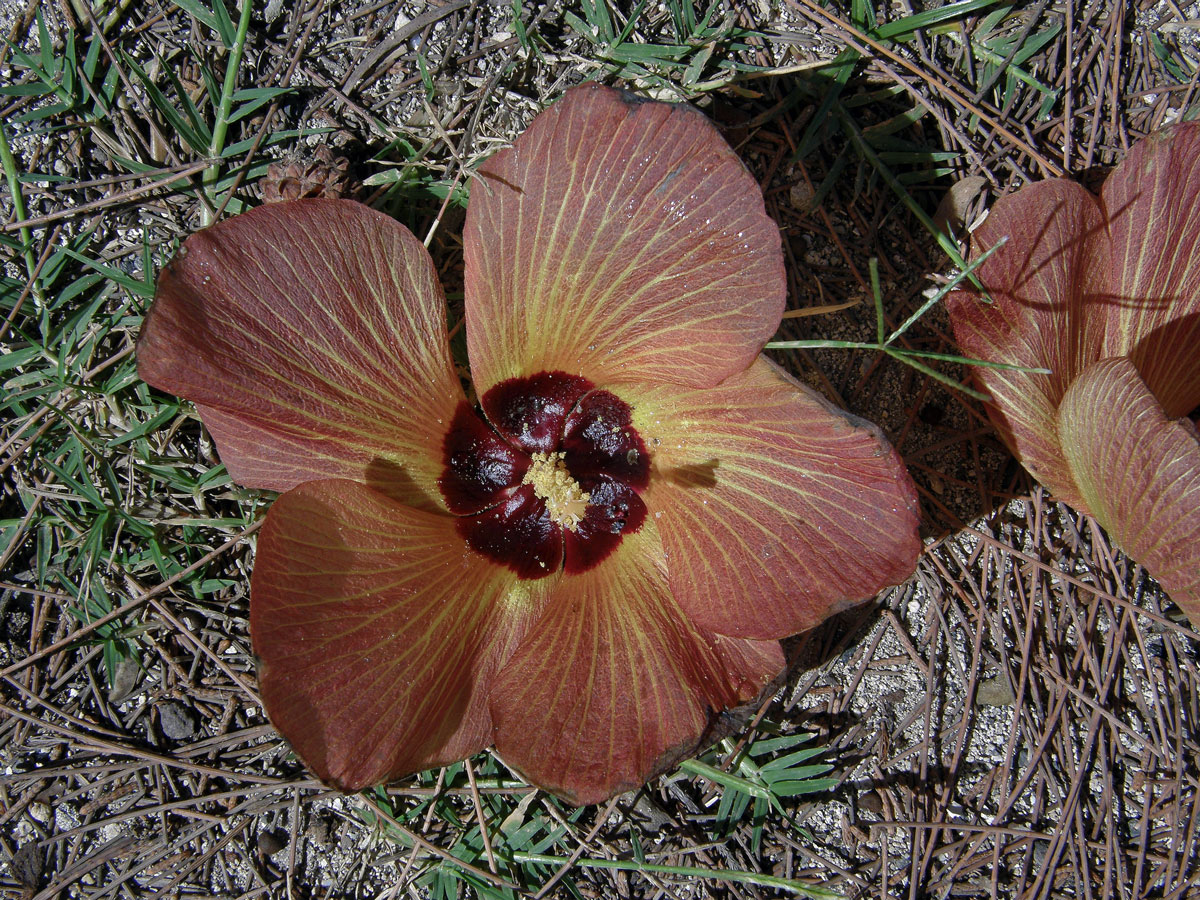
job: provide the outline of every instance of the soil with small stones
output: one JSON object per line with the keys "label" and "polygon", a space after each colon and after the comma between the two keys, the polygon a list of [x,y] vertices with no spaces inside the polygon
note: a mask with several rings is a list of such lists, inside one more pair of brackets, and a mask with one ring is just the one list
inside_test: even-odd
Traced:
{"label": "soil with small stones", "polygon": [[[1088,519],[1045,497],[998,442],[977,402],[887,357],[823,349],[775,357],[843,408],[879,424],[903,454],[921,491],[927,549],[912,579],[790,644],[796,662],[788,681],[731,739],[736,750],[773,730],[814,733],[839,781],[833,789],[787,800],[787,817],[746,815],[725,837],[715,837],[722,793],[710,783],[678,772],[604,806],[571,813],[537,792],[497,787],[496,838],[539,816],[560,832],[548,853],[762,873],[821,885],[846,897],[1184,897],[1198,890],[1198,637],[1154,583]],[[427,773],[376,794],[344,798],[311,780],[266,720],[256,696],[246,620],[254,525],[269,499],[232,487],[163,494],[139,470],[149,461],[200,478],[216,461],[211,443],[188,412],[152,433],[153,460],[137,459],[123,442],[133,412],[67,383],[57,397],[63,417],[104,447],[124,494],[106,500],[155,525],[156,539],[188,549],[210,588],[200,595],[166,586],[164,570],[136,555],[149,542],[122,530],[110,535],[103,556],[96,574],[127,615],[134,655],[105,661],[112,641],[68,639],[81,625],[68,593],[45,590],[45,566],[79,548],[72,494],[53,474],[55,422],[22,415],[0,423],[0,518],[8,545],[0,548],[0,670],[4,669],[0,733],[0,887],[16,896],[423,896],[497,883],[481,848],[466,846],[477,808],[462,771]],[[456,316],[461,316],[461,207],[440,201],[569,85],[591,77],[667,99],[691,99],[715,120],[755,175],[783,232],[792,310],[857,301],[847,310],[785,320],[779,338],[874,339],[869,261],[876,258],[889,326],[902,322],[951,271],[945,254],[820,109],[830,71],[812,65],[862,43],[804,1],[718,4],[713,19],[758,30],[737,48],[718,46],[696,71],[612,62],[578,6],[516,4],[483,1],[266,3],[254,13],[241,83],[296,90],[234,125],[232,141],[298,129],[260,154],[286,165],[339,158],[346,191],[393,213],[430,242]],[[975,179],[960,212],[963,226],[1002,192],[1061,171],[1078,177],[1116,162],[1134,139],[1196,108],[1200,6],[1041,3],[989,25],[982,17],[878,51],[855,71],[842,97],[860,129],[955,157],[942,170],[927,162],[897,162],[916,201],[932,215],[953,184]],[[53,216],[34,230],[36,251],[91,234],[87,253],[134,277],[203,220],[194,191],[134,190],[115,156],[178,172],[199,159],[154,109],[126,62],[119,105],[102,128],[74,113],[49,116],[54,130],[8,124],[55,101],[14,94],[0,101],[20,167],[46,175],[25,186],[29,217]],[[226,53],[209,29],[172,4],[121,4],[104,37],[165,91],[203,92],[202,64],[220,73]],[[550,891],[587,897],[771,897],[771,887],[575,866]],[[120,291],[100,298],[100,310],[121,313],[83,369],[119,364],[131,352],[140,307]],[[106,28],[75,2],[41,8],[55,53]],[[1018,77],[993,72],[964,35],[997,47],[1047,34]],[[36,2],[0,2],[0,29],[29,54],[39,49]],[[914,349],[954,352],[945,318],[936,308],[904,336]],[[651,4],[629,32],[641,44],[675,44],[665,5]],[[722,53],[768,73],[708,91]],[[228,212],[258,202],[267,167],[254,158]],[[470,883],[445,877],[438,852],[468,855],[482,869]],[[559,867],[499,871],[532,897]],[[0,66],[0,85],[29,81],[9,52]],[[20,391],[34,363],[6,370],[5,391]],[[3,260],[9,278],[25,278],[16,256]],[[395,172],[418,175],[400,189],[386,183]],[[93,292],[53,314],[63,323]],[[476,769],[507,773],[494,759],[479,757]],[[84,574],[63,569],[57,583],[80,584]],[[38,529],[19,525],[35,503]],[[11,195],[1,194],[0,211],[12,221]],[[6,332],[4,355],[24,344]]]}

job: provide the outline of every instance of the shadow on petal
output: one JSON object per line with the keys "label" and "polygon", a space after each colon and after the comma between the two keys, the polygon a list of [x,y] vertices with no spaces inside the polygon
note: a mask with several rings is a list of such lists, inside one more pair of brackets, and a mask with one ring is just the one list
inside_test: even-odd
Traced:
{"label": "shadow on petal", "polygon": [[[1167,417],[1173,419],[1190,414],[1200,406],[1200,310],[1180,317],[1156,327],[1138,338],[1128,354],[1151,392],[1162,406]],[[1200,305],[1200,296],[1196,302]]]}
{"label": "shadow on petal", "polygon": [[369,462],[364,471],[367,486],[399,502],[422,509],[435,510],[443,502],[440,497],[436,498],[429,493],[424,485],[418,484],[405,467],[398,462],[380,457],[376,457]]}
{"label": "shadow on petal", "polygon": [[388,216],[352,201],[302,200],[260,207],[193,234],[159,276],[155,301],[138,336],[138,372],[149,384],[195,401],[231,474],[244,486],[284,491],[308,480],[327,478],[365,479],[364,469],[376,458],[394,460],[421,489],[403,494],[403,501],[443,507],[435,485],[442,469],[442,437],[463,394],[449,351],[444,297],[427,250],[408,230]]}
{"label": "shadow on petal", "polygon": [[720,463],[716,458],[702,462],[668,467],[656,474],[673,484],[684,489],[693,488],[711,488],[717,486],[717,473]]}

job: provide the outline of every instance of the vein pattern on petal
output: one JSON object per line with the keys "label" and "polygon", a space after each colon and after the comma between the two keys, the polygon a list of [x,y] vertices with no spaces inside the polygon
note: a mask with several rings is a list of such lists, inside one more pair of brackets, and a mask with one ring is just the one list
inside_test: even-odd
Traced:
{"label": "vein pattern on petal", "polygon": [[411,509],[354,481],[310,481],[281,496],[272,507],[260,537],[252,581],[251,632],[256,654],[260,657],[259,682],[268,714],[307,765],[324,780],[350,791],[473,754],[492,742],[487,697],[490,680],[539,611],[547,588],[517,582],[516,576],[469,551],[458,536],[452,516]]}
{"label": "vein pattern on petal", "polygon": [[1139,561],[1163,586],[1194,624],[1200,623],[1200,454],[1200,437],[1190,419],[1169,420],[1130,359],[1113,357],[1094,364],[1070,387],[1059,411],[1064,450],[1082,494],[1081,509],[1095,516],[1121,548]]}
{"label": "vein pattern on petal", "polygon": [[503,758],[530,780],[575,804],[593,803],[637,786],[692,751],[718,712],[752,700],[784,667],[784,657],[776,642],[727,641],[692,625],[672,599],[662,567],[661,547],[653,524],[624,539],[618,551],[601,565],[581,575],[563,578],[542,616],[499,675],[490,705],[496,726],[496,745]]}
{"label": "vein pattern on petal", "polygon": [[139,372],[153,385],[191,399],[211,412],[208,423],[233,478],[248,486],[285,490],[307,479],[340,476],[370,483],[413,505],[441,506],[435,483],[441,469],[441,422],[448,423],[463,395],[449,355],[443,297],[427,252],[411,233],[390,218],[351,201],[309,200],[263,206],[193,235],[160,278],[157,298],[139,340]]}
{"label": "vein pattern on petal", "polygon": [[581,374],[600,385],[641,378],[707,386],[748,365],[779,323],[786,292],[778,229],[765,213],[759,187],[708,120],[691,108],[645,101],[594,84],[577,87],[538,118],[513,146],[485,162],[473,187],[465,234],[467,334],[473,375],[481,393],[500,381],[544,369]]}
{"label": "vein pattern on petal", "polygon": [[650,446],[654,462],[647,502],[662,535],[672,589],[680,605],[700,626],[718,633],[758,639],[777,638],[802,631],[912,574],[920,548],[916,494],[902,461],[876,427],[833,406],[762,357],[746,372],[733,376],[715,388],[695,392],[671,388],[647,389],[634,400],[635,424]]}

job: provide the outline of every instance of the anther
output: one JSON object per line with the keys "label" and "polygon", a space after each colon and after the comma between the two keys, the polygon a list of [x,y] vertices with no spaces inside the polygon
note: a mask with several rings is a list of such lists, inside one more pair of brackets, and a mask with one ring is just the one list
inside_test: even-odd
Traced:
{"label": "anther", "polygon": [[551,521],[571,531],[576,531],[585,513],[591,495],[583,490],[571,475],[564,461],[564,451],[548,453],[537,452],[532,455],[532,462],[521,483],[532,485],[536,496],[545,501]]}

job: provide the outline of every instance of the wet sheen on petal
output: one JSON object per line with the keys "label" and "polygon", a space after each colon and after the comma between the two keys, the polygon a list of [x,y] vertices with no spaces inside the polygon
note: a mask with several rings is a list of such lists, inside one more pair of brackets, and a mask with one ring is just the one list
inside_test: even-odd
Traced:
{"label": "wet sheen on petal", "polygon": [[443,442],[444,472],[438,483],[451,512],[460,515],[478,513],[501,502],[506,496],[507,489],[519,484],[529,465],[529,456],[505,442],[466,401],[459,404]]}
{"label": "wet sheen on petal", "polygon": [[457,518],[458,530],[470,548],[488,559],[506,566],[524,579],[540,579],[560,571],[563,559],[562,529],[551,520],[545,501],[536,497],[532,486],[525,485],[515,489],[498,504],[476,515]]}
{"label": "wet sheen on petal", "polygon": [[597,390],[585,395],[567,419],[562,445],[571,471],[580,479],[601,475],[617,479],[640,491],[647,486],[650,468],[649,454],[640,436],[631,424],[631,407],[609,391]]}
{"label": "wet sheen on petal", "polygon": [[593,390],[585,379],[554,371],[506,381],[494,387],[481,401],[489,422],[463,402],[444,438],[446,469],[438,482],[450,510],[464,515],[457,528],[469,547],[489,560],[506,565],[523,579],[539,579],[564,568],[574,575],[595,568],[615,550],[625,536],[641,529],[647,509],[639,494],[649,482],[650,454],[631,422],[631,407],[609,391]]}
{"label": "wet sheen on petal", "polygon": [[637,492],[630,485],[608,478],[593,478],[580,481],[591,497],[586,514],[575,531],[563,530],[565,571],[569,574],[577,574],[594,568],[615,550],[625,535],[635,533],[641,528],[646,516],[646,506]]}
{"label": "wet sheen on petal", "polygon": [[559,444],[568,415],[582,396],[592,388],[591,382],[584,378],[557,371],[539,373],[532,376],[511,379],[493,387],[482,396],[481,405],[485,414],[496,430],[514,445],[530,453],[553,451]]}

